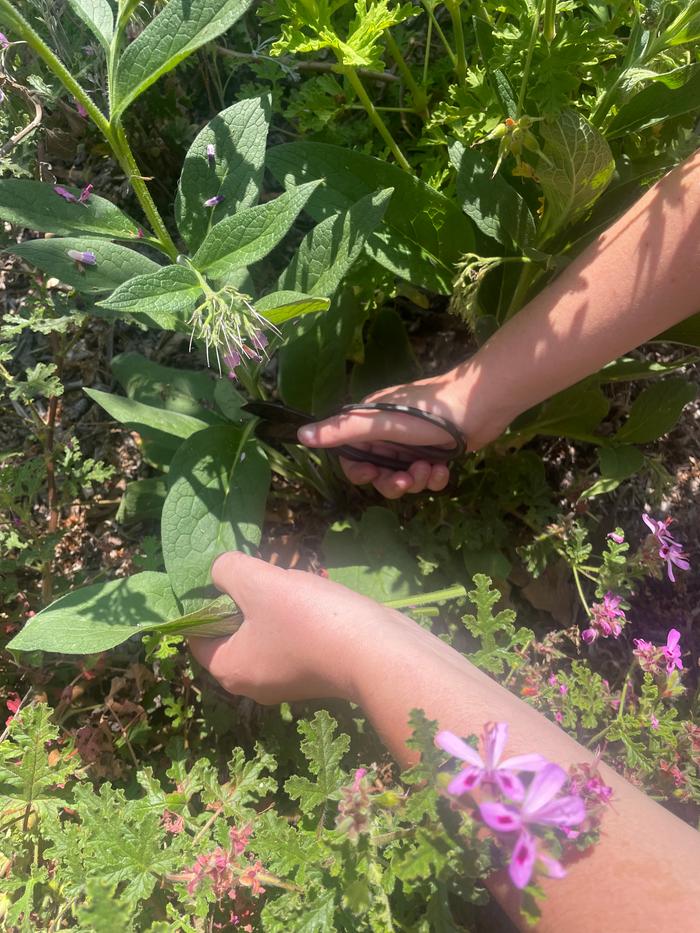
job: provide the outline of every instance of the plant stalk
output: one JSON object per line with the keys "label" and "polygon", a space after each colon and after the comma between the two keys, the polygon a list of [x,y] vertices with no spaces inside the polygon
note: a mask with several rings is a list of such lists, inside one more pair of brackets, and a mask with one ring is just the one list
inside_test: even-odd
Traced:
{"label": "plant stalk", "polygon": [[353,89],[364,106],[371,121],[389,148],[400,167],[409,174],[413,174],[411,167],[380,115],[366,91],[355,69],[351,66],[341,64],[342,73],[346,75]]}
{"label": "plant stalk", "polygon": [[433,9],[424,0],[423,4],[429,17],[429,19],[439,36],[454,68],[457,64],[457,58],[448,41],[445,34],[435,16]]}
{"label": "plant stalk", "polygon": [[518,97],[516,113],[516,119],[522,115],[523,107],[528,84],[534,50],[538,35],[542,4],[542,0],[538,0],[529,41],[521,84]]}
{"label": "plant stalk", "polygon": [[466,81],[467,67],[463,25],[460,10],[460,5],[459,0],[445,0],[445,4],[451,16],[455,40],[456,54],[456,58],[455,65],[457,78],[460,85],[464,85]]}
{"label": "plant stalk", "polygon": [[419,86],[414,77],[399,47],[390,30],[387,30],[385,34],[388,49],[390,54],[396,63],[403,78],[413,98],[415,112],[425,119],[427,115],[427,96],[424,89]]}

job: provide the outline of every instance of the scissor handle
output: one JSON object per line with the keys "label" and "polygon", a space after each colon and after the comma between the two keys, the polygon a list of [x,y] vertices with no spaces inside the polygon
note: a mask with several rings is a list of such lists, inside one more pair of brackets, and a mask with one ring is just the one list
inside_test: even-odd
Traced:
{"label": "scissor handle", "polygon": [[342,445],[331,449],[334,453],[352,461],[369,463],[376,466],[396,471],[405,469],[417,460],[424,460],[431,463],[447,463],[461,456],[465,449],[465,438],[454,423],[440,416],[409,406],[394,403],[370,402],[344,405],[334,416],[360,411],[381,411],[411,416],[427,422],[445,431],[455,442],[453,447],[447,448],[435,445],[414,445],[392,441],[388,442],[396,451],[396,456],[358,448],[351,445]]}
{"label": "scissor handle", "polygon": [[[423,420],[446,432],[454,441],[454,446],[447,448],[435,445],[416,445],[387,441],[396,452],[395,456],[359,448],[351,445],[343,445],[325,449],[329,452],[356,462],[364,462],[395,471],[403,470],[419,459],[434,463],[444,463],[454,460],[463,454],[466,445],[463,435],[454,423],[440,416],[412,407],[400,404],[379,402],[364,402],[346,405],[325,418],[361,411],[381,411],[406,415]],[[297,443],[296,432],[302,425],[315,422],[318,418],[276,402],[256,402],[248,402],[241,410],[263,419],[256,430],[257,436],[269,442]]]}

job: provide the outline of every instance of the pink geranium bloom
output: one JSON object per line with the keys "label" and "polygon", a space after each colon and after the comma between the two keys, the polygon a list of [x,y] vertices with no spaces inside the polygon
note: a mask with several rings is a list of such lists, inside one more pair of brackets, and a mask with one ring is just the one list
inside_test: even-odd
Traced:
{"label": "pink geranium bloom", "polygon": [[659,521],[652,519],[643,512],[642,518],[656,540],[659,548],[658,552],[660,559],[666,562],[668,576],[671,582],[676,582],[673,571],[674,566],[685,571],[691,567],[681,544],[675,540],[668,530],[673,519],[668,518],[663,521]]}
{"label": "pink geranium bloom", "polygon": [[681,659],[680,636],[680,632],[675,629],[671,629],[668,633],[666,646],[662,646],[662,651],[666,661],[666,670],[668,674],[671,674],[675,668],[682,671],[683,667]]}
{"label": "pink geranium bloom", "polygon": [[558,862],[537,853],[536,841],[530,831],[533,826],[553,826],[561,829],[582,823],[586,816],[585,805],[581,797],[576,795],[556,796],[568,778],[566,772],[556,764],[549,763],[536,774],[527,790],[519,809],[494,801],[485,802],[480,805],[480,814],[486,825],[498,832],[519,832],[509,867],[509,874],[516,887],[523,889],[530,880],[535,863],[538,857],[552,877],[562,877],[564,870]]}
{"label": "pink geranium bloom", "polygon": [[592,643],[599,637],[619,637],[623,626],[627,621],[624,610],[620,608],[621,598],[611,592],[606,592],[602,603],[594,603],[591,607],[591,627],[582,632],[582,638],[588,644]]}
{"label": "pink geranium bloom", "polygon": [[451,755],[467,763],[468,767],[462,769],[451,781],[448,786],[448,792],[458,796],[473,790],[482,783],[491,783],[496,785],[502,793],[511,799],[518,801],[525,797],[525,788],[515,772],[521,771],[536,772],[547,766],[547,760],[539,754],[529,754],[516,756],[500,761],[507,741],[508,731],[507,722],[486,725],[483,736],[484,758],[472,747],[451,732],[441,731],[435,736],[435,744]]}

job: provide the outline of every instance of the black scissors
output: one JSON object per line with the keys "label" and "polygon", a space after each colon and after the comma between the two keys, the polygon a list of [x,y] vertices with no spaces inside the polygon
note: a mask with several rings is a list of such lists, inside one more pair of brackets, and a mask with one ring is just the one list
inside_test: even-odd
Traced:
{"label": "black scissors", "polygon": [[[387,442],[393,451],[392,455],[380,453],[347,445],[341,445],[327,450],[332,453],[353,461],[370,463],[376,466],[398,471],[405,469],[419,459],[433,463],[447,463],[461,456],[465,448],[465,440],[459,429],[449,420],[413,407],[397,404],[377,402],[365,402],[346,405],[327,415],[323,419],[353,412],[379,411],[404,414],[429,423],[443,430],[454,443],[449,447],[430,445],[416,445],[393,442]],[[242,406],[242,410],[261,419],[255,430],[256,436],[263,441],[299,444],[297,432],[300,427],[322,419],[277,402],[252,401]]]}

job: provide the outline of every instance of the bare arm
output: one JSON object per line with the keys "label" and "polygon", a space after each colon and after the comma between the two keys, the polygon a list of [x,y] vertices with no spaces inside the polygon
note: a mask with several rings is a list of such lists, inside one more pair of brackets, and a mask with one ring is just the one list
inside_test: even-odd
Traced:
{"label": "bare arm", "polygon": [[[408,719],[412,709],[421,708],[443,728],[461,735],[480,732],[485,721],[508,721],[510,728],[509,754],[538,752],[563,767],[592,760],[592,755],[559,728],[473,666],[449,646],[402,615],[327,580],[297,571],[285,571],[239,554],[227,554],[218,559],[212,572],[215,584],[234,598],[246,615],[242,628],[228,640],[191,639],[192,652],[230,692],[243,694],[264,703],[328,696],[342,697],[359,703],[400,764],[407,765],[412,757],[404,743],[409,734]],[[543,882],[547,896],[538,930],[544,933],[589,933],[594,930],[634,933],[697,929],[700,898],[700,835],[604,765],[601,773],[614,792],[613,802],[604,815],[601,842],[571,867],[565,880]],[[516,896],[505,878],[495,877],[490,885],[495,896],[518,923]]]}
{"label": "bare arm", "polygon": [[[700,151],[649,189],[627,212],[593,242],[559,277],[495,334],[471,359],[441,376],[377,393],[373,398],[400,401],[452,418],[463,430],[473,450],[496,438],[518,414],[596,371],[609,362],[700,310],[697,276],[700,265]],[[441,433],[400,416],[354,414],[302,429],[301,440],[326,447],[353,441],[403,440],[410,436],[415,443],[444,443]],[[391,497],[427,488],[441,489],[447,481],[447,469],[422,466],[407,473],[389,474],[367,464],[347,464],[344,469],[353,482],[375,481],[381,492]]]}

